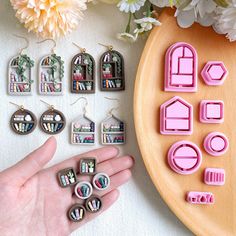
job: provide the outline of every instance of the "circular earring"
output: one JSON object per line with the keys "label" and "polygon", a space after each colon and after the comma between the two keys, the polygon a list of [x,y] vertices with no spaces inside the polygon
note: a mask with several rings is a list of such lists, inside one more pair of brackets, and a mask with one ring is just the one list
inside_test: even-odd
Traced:
{"label": "circular earring", "polygon": [[48,134],[58,134],[58,133],[62,132],[65,127],[66,123],[66,119],[63,113],[58,110],[54,109],[54,106],[51,105],[42,100],[40,101],[43,102],[48,105],[49,105],[50,108],[41,115],[40,120],[40,126],[42,130],[43,131]]}
{"label": "circular earring", "polygon": [[34,131],[35,127],[36,129],[37,121],[36,116],[30,111],[26,109],[25,110],[23,106],[20,106],[14,103],[10,102],[10,103],[19,107],[20,109],[13,113],[12,117],[11,115],[10,123],[12,130],[16,133],[21,135],[25,135],[29,134]]}

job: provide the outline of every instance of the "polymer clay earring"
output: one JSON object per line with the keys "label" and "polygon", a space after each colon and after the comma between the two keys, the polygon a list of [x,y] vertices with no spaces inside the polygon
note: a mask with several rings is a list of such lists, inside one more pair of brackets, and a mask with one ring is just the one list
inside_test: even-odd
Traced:
{"label": "polymer clay earring", "polygon": [[83,114],[77,117],[71,124],[71,144],[84,145],[94,145],[95,141],[95,123],[92,119],[88,117],[88,102],[86,98],[84,97],[80,97],[74,103],[70,104],[73,105],[75,104],[82,99],[84,99],[86,103],[83,109]]}
{"label": "polymer clay earring", "polygon": [[[125,123],[114,115],[113,112],[114,111],[118,109],[120,107],[115,107],[117,108],[112,108],[108,113],[106,118],[102,121],[101,126],[101,141],[103,145],[118,145],[125,144]],[[105,97],[105,98],[110,100],[114,100],[118,101],[118,99],[111,98]]]}
{"label": "polymer clay earring", "polygon": [[36,117],[31,111],[24,109],[24,107],[11,102],[10,103],[19,107],[19,110],[18,110],[12,114],[10,121],[10,125],[13,131],[18,134],[22,135],[26,135],[29,134],[34,131],[35,127],[36,129],[37,121]]}
{"label": "polymer clay earring", "polygon": [[95,63],[94,59],[90,54],[86,53],[86,49],[81,47],[75,43],[72,43],[81,50],[81,53],[79,53],[73,57],[71,64],[71,92],[74,93],[95,93]]}
{"label": "polymer clay earring", "polygon": [[61,132],[62,132],[65,127],[66,123],[66,119],[63,113],[55,109],[54,110],[54,106],[49,104],[46,102],[42,100],[39,100],[42,102],[48,105],[49,105],[49,109],[42,114],[40,118],[40,126],[42,130],[43,131],[48,134],[52,134],[51,135],[60,133]]}
{"label": "polymer clay earring", "polygon": [[31,69],[34,65],[34,61],[26,54],[23,54],[23,51],[28,48],[29,44],[29,42],[27,38],[21,36],[15,35],[13,35],[19,38],[21,38],[25,40],[27,44],[25,47],[20,49],[19,54],[15,56],[10,60],[8,70],[8,93],[11,95],[31,95],[32,91],[31,86],[33,82],[32,78]]}
{"label": "polymer clay earring", "polygon": [[125,90],[125,81],[124,64],[124,60],[122,55],[117,51],[113,50],[113,46],[101,44],[99,42],[99,44],[108,48],[108,49],[109,50],[102,54],[101,58],[100,59],[100,87],[102,91],[116,91]]}
{"label": "polymer clay earring", "polygon": [[63,88],[64,68],[64,62],[60,56],[56,55],[55,51],[56,45],[56,44],[55,40],[51,39],[46,39],[37,43],[42,43],[48,40],[51,40],[54,44],[50,54],[43,57],[40,62],[39,65],[39,85],[38,83],[39,89],[39,93],[43,95],[62,95],[63,93]]}

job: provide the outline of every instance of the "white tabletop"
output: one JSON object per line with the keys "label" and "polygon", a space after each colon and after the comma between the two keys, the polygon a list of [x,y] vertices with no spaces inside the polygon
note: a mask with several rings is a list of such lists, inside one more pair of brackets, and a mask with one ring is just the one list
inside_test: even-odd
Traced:
{"label": "white tabletop", "polygon": [[[106,49],[98,45],[99,42],[112,44],[116,50],[120,51],[123,55],[125,60],[126,78],[126,90],[123,92],[108,93],[99,91],[98,86],[96,94],[87,95],[90,106],[90,116],[94,118],[98,125],[104,119],[109,108],[116,106],[116,102],[105,100],[103,96],[109,96],[115,98],[119,98],[121,105],[119,110],[116,114],[127,123],[127,144],[121,148],[121,153],[129,153],[136,157],[136,165],[133,172],[133,177],[131,181],[120,189],[120,197],[116,204],[111,207],[106,213],[77,231],[73,235],[89,236],[120,235],[126,236],[137,235],[146,235],[150,236],[155,235],[192,235],[167,207],[156,190],[149,177],[144,166],[138,147],[135,135],[133,119],[133,93],[136,71],[139,60],[145,41],[144,39],[132,45],[118,41],[115,37],[116,33],[122,31],[128,16],[120,13],[115,6],[100,4],[95,5],[91,4],[85,14],[85,19],[81,23],[77,31],[73,33],[66,38],[58,41],[57,50],[57,54],[62,56],[65,62],[65,76],[66,82],[65,95],[59,97],[39,96],[36,91],[36,82],[34,86],[33,96],[23,97],[16,97],[7,95],[7,68],[9,60],[18,52],[18,48],[25,44],[23,40],[15,38],[12,33],[23,35],[28,37],[30,41],[30,47],[27,52],[35,61],[36,65],[33,70],[33,78],[37,83],[37,65],[42,56],[48,53],[51,46],[50,41],[41,45],[36,44],[37,40],[35,36],[29,33],[20,25],[14,16],[14,12],[10,6],[9,0],[2,0],[0,4],[0,58],[1,78],[0,85],[0,98],[1,116],[0,120],[1,140],[0,151],[1,155],[0,168],[1,170],[15,163],[21,159],[29,152],[44,142],[48,135],[44,134],[38,127],[30,136],[20,136],[15,134],[10,130],[9,123],[11,115],[17,108],[8,103],[11,101],[25,105],[28,109],[33,111],[38,118],[47,108],[39,99],[43,99],[53,104],[66,115],[68,123],[67,127],[61,134],[57,135],[58,147],[56,154],[50,165],[56,163],[76,154],[89,150],[92,147],[76,146],[69,144],[69,123],[79,115],[81,111],[80,105],[77,104],[72,107],[68,105],[77,99],[79,95],[71,94],[69,88],[70,62],[72,58],[79,51],[72,44],[74,41],[83,47],[87,48],[88,53],[94,56],[96,62],[99,62],[99,57]],[[93,148],[101,146],[98,144]]]}

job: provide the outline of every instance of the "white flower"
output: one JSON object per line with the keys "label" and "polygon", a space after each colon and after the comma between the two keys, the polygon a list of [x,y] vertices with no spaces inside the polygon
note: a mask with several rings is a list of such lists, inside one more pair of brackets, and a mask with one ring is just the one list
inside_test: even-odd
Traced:
{"label": "white flower", "polygon": [[185,28],[189,27],[195,22],[197,22],[204,26],[209,26],[213,24],[215,20],[214,18],[215,16],[215,11],[217,7],[217,4],[213,1],[215,0],[193,0],[186,6],[185,7],[186,1],[187,0],[182,0],[177,3],[176,4],[177,9],[175,13],[175,15],[177,18],[178,25],[183,28]]}
{"label": "white flower", "polygon": [[222,34],[226,34],[226,37],[231,41],[235,41],[236,39],[236,0],[232,0],[229,2],[229,6],[226,8],[221,8],[223,7],[218,8],[216,13],[217,13],[216,21],[213,27],[216,32]]}
{"label": "white flower", "polygon": [[136,41],[137,40],[137,36],[135,35],[133,35],[129,33],[123,32],[125,33],[121,33],[117,34],[117,37],[119,40],[131,42],[131,43]]}
{"label": "white flower", "polygon": [[145,31],[150,31],[153,27],[154,26],[159,26],[162,24],[159,21],[151,17],[145,17],[143,18],[134,20],[135,23],[139,25],[140,25],[141,28],[140,29],[136,29],[134,33],[138,33],[137,32],[141,33]]}
{"label": "white flower", "polygon": [[118,4],[117,6],[119,7],[120,11],[128,13],[129,12],[133,13],[137,11],[143,6],[144,6],[146,0],[121,0]]}

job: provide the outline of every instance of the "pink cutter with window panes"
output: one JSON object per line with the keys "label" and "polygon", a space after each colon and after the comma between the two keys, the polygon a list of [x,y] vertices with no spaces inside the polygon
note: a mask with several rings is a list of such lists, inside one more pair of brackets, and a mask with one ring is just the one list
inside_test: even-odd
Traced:
{"label": "pink cutter with window panes", "polygon": [[193,110],[192,105],[188,103],[183,99],[177,96],[176,96],[161,105],[160,110],[160,130],[161,134],[174,135],[190,135],[192,134],[193,126]]}
{"label": "pink cutter with window panes", "polygon": [[180,92],[197,92],[197,65],[198,63],[197,54],[194,48],[189,44],[182,42],[178,42],[169,47],[166,53],[165,60],[165,84],[164,89],[165,91]]}
{"label": "pink cutter with window panes", "polygon": [[199,118],[202,123],[222,123],[224,120],[224,102],[220,100],[202,100],[200,104],[200,109]]}

